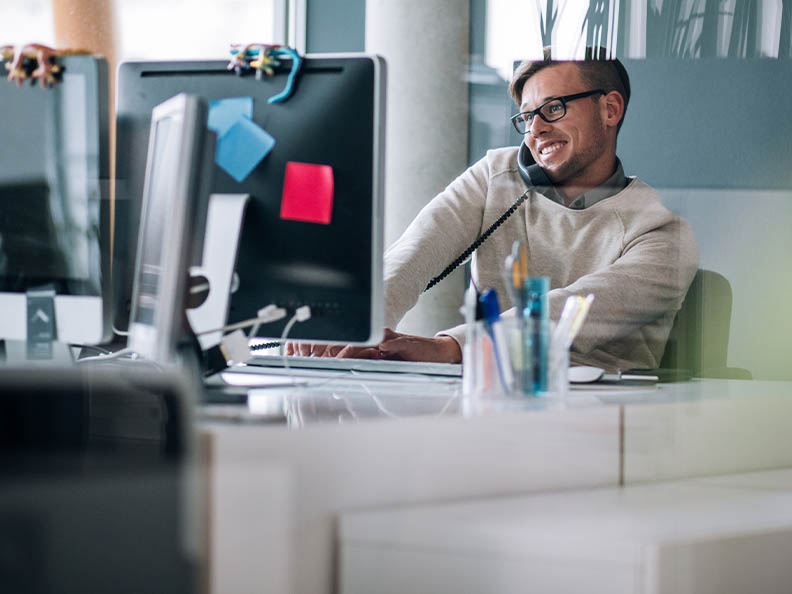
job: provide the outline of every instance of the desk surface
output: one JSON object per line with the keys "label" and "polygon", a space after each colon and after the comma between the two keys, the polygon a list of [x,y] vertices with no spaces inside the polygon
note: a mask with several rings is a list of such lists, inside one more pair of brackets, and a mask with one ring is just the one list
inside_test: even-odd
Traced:
{"label": "desk surface", "polygon": [[227,372],[212,378],[208,384],[210,390],[223,392],[223,398],[200,408],[199,417],[206,422],[264,423],[285,424],[293,428],[316,424],[361,422],[372,419],[398,419],[418,417],[474,417],[542,410],[561,410],[607,405],[690,403],[720,398],[749,398],[758,396],[789,395],[792,382],[704,379],[642,387],[602,387],[588,386],[584,389],[573,388],[565,399],[550,397],[487,398],[464,396],[460,379],[402,374],[383,374],[336,372],[322,372],[315,374],[298,374],[293,378],[281,374],[265,374],[258,370],[243,370]]}
{"label": "desk surface", "polygon": [[792,382],[705,380],[659,386],[656,390],[636,392],[617,391],[573,393],[564,403],[548,399],[474,400],[463,398],[459,382],[401,378],[391,383],[339,378],[295,388],[267,388],[261,400],[283,411],[278,424],[262,426],[253,422],[257,419],[257,404],[223,408],[234,423],[216,421],[218,415],[205,415],[202,427],[212,440],[212,532],[215,540],[211,574],[213,591],[244,591],[254,584],[269,583],[271,592],[326,593],[333,592],[336,519],[342,512],[380,507],[619,485],[634,482],[792,466]]}

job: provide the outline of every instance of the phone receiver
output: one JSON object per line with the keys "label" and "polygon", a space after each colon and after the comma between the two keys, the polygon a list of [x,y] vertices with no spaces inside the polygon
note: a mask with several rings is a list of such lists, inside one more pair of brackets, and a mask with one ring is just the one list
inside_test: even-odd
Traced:
{"label": "phone receiver", "polygon": [[[529,196],[529,191],[526,191],[512,204],[510,208],[483,233],[463,252],[438,275],[429,281],[424,291],[428,290],[445,278],[455,269],[467,260],[478,247],[501,225],[508,219]],[[519,147],[517,160],[519,175],[528,186],[528,190],[535,187],[541,192],[543,188],[552,187],[552,182],[546,172],[536,163],[527,146],[523,143]]]}
{"label": "phone receiver", "polygon": [[529,187],[542,188],[550,187],[553,185],[544,169],[539,166],[535,161],[530,151],[526,145],[522,143],[519,148],[517,160],[519,174],[523,180]]}

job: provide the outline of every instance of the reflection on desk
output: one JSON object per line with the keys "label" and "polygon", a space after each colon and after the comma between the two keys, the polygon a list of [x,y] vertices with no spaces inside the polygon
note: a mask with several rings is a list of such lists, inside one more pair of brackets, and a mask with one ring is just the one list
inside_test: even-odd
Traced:
{"label": "reflection on desk", "polygon": [[[375,378],[363,373],[304,374],[292,376],[227,372],[210,381],[210,391],[216,394],[208,396],[208,402],[199,413],[204,420],[221,420],[239,422],[277,422],[296,427],[317,423],[346,423],[379,417],[392,418],[427,416],[460,415],[462,398],[460,380],[439,377],[375,374]],[[227,404],[229,400],[240,397],[237,404]],[[223,382],[228,387],[220,387]]]}
{"label": "reflection on desk", "polygon": [[788,389],[788,383],[718,380],[711,379],[646,386],[585,386],[586,390],[577,390],[574,385],[565,399],[549,396],[539,397],[484,397],[463,395],[461,379],[413,374],[398,374],[304,370],[286,374],[282,369],[270,373],[243,367],[214,376],[207,381],[204,403],[198,413],[201,420],[246,423],[271,423],[299,427],[307,425],[354,423],[377,418],[395,419],[417,417],[476,417],[529,411],[574,409],[592,406],[694,402],[725,397],[743,397],[753,394],[769,395]]}

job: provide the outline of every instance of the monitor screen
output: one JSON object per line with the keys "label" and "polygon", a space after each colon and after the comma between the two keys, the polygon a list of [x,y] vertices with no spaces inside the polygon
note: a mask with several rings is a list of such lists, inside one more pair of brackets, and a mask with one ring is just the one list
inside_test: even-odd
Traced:
{"label": "monitor screen", "polygon": [[91,56],[60,58],[64,69],[61,82],[48,89],[25,84],[21,87],[0,79],[0,103],[3,107],[3,116],[0,120],[0,283],[0,307],[6,314],[0,320],[0,338],[24,340],[26,336],[26,291],[43,287],[54,288],[56,295],[55,307],[58,339],[64,342],[81,343],[99,342],[109,334],[109,312],[102,302],[109,294],[109,245],[108,154],[107,74],[105,60]]}
{"label": "monitor screen", "polygon": [[129,348],[148,359],[164,362],[173,360],[177,343],[184,330],[185,290],[193,241],[194,220],[197,212],[207,206],[201,199],[202,178],[207,174],[202,169],[206,106],[198,97],[180,94],[153,108],[142,205],[130,322]]}
{"label": "monitor screen", "polygon": [[[255,317],[258,310],[272,303],[285,307],[290,314],[300,305],[310,305],[313,318],[293,328],[290,338],[355,343],[377,341],[383,326],[382,279],[382,223],[384,119],[384,64],[380,58],[363,55],[343,56],[308,56],[304,62],[292,96],[282,103],[268,103],[268,99],[285,88],[290,62],[273,76],[258,80],[252,73],[239,76],[228,70],[226,61],[194,62],[124,63],[119,67],[118,98],[118,249],[114,263],[122,269],[125,249],[119,233],[134,234],[140,215],[136,201],[143,175],[141,166],[151,106],[179,90],[195,94],[210,102],[209,117],[222,99],[239,98],[252,102],[250,122],[274,139],[274,147],[240,181],[219,164],[215,163],[212,193],[251,195],[245,214],[236,267],[237,279],[229,310],[229,323]],[[322,202],[322,214],[299,212],[301,202],[291,200],[295,196]],[[259,336],[279,337],[284,321],[260,327]],[[244,157],[231,162],[232,168],[247,156],[248,145],[243,142],[234,145]],[[217,151],[225,139],[221,134]]]}

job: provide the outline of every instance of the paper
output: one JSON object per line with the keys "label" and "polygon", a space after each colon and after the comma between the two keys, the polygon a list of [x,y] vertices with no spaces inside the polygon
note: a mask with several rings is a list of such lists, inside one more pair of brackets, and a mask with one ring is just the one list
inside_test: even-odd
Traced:
{"label": "paper", "polygon": [[218,137],[222,136],[242,117],[252,120],[253,114],[253,97],[238,97],[209,101],[208,124],[208,128],[216,132]]}
{"label": "paper", "polygon": [[283,190],[280,216],[284,219],[323,224],[331,223],[334,194],[334,184],[333,171],[331,166],[293,162],[287,162]]}
{"label": "paper", "polygon": [[214,161],[238,182],[243,181],[265,156],[271,151],[275,144],[275,139],[251,120],[241,116],[223,135],[218,138]]}

